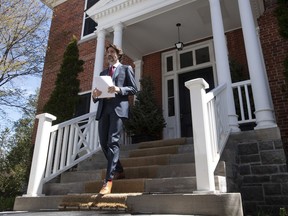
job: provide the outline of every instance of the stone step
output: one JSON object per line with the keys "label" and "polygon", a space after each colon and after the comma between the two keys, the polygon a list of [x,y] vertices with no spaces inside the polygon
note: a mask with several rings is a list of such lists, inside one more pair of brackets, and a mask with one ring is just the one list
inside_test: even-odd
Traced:
{"label": "stone step", "polygon": [[[113,181],[112,193],[153,193],[191,193],[196,190],[196,177],[177,177],[173,178],[163,178],[151,179],[147,178],[131,179],[124,179]],[[101,187],[102,187],[103,181],[95,181],[93,182],[89,182],[85,184],[85,193],[94,193],[100,191]],[[223,192],[227,192],[226,183],[226,178],[221,176],[215,176],[215,187],[217,191]]]}
{"label": "stone step", "polygon": [[[139,166],[127,167],[124,166],[125,170],[125,178],[129,179],[146,178],[155,178],[172,177],[191,176],[195,176],[195,163],[184,163],[182,164],[152,165]],[[61,176],[61,183],[66,183],[86,181],[101,180],[105,178],[106,173],[106,169],[101,169],[99,170],[77,171],[63,173]]]}
{"label": "stone step", "polygon": [[86,181],[101,180],[103,176],[103,167],[102,169],[94,170],[76,171],[64,172],[66,173],[61,174],[60,182],[57,183],[66,183],[77,182]]}
{"label": "stone step", "polygon": [[[161,144],[160,147],[157,147],[158,143],[150,146],[148,144],[150,143],[143,143],[142,146],[139,144],[134,144],[125,146],[121,146],[120,157],[121,162],[129,159],[134,158],[136,160],[135,158],[140,157],[161,157],[161,155],[171,155],[171,154],[175,155],[185,153],[190,153],[193,159],[194,159],[194,154],[193,145],[191,144],[182,143],[181,145],[172,145],[172,141],[170,141],[168,146],[163,146],[162,142],[158,142]],[[77,170],[89,170],[105,168],[106,166],[106,159],[102,151],[100,151],[84,161],[80,162],[77,166]],[[134,163],[131,163],[127,162],[128,166]]]}
{"label": "stone step", "polygon": [[[170,178],[172,177],[152,178],[123,179],[113,181],[112,193],[134,193],[138,192],[155,193],[180,193],[189,192],[191,193],[196,190],[196,177],[192,176],[188,177],[178,177]],[[45,184],[43,191],[46,195],[59,195],[75,193],[97,193],[101,188],[103,184],[103,180],[93,180],[95,181],[64,183],[55,183]],[[226,178],[222,176],[215,176],[215,187],[217,191],[223,192],[227,192],[226,183]]]}
{"label": "stone step", "polygon": [[188,144],[192,144],[193,143],[193,139],[191,138],[177,138],[175,139],[159,140],[147,142],[143,142],[138,144],[138,148],[140,149],[149,148],[153,148],[169,146],[178,145]]}
{"label": "stone step", "polygon": [[130,149],[128,157],[130,158],[135,157],[141,157],[150,156],[155,155],[153,156],[168,154],[175,154],[187,152],[193,152],[193,145],[191,144],[187,144],[183,145],[179,145],[165,146],[154,148],[147,148],[131,150]]}
{"label": "stone step", "polygon": [[152,165],[165,165],[176,164],[187,163],[191,163],[195,162],[195,158],[193,153],[189,152],[191,153],[177,154],[168,154],[148,156],[135,157],[129,158],[125,158],[121,159],[121,163],[124,168],[131,167],[147,166]]}
{"label": "stone step", "polygon": [[[137,178],[155,178],[168,177],[187,176],[195,176],[195,171],[194,156],[189,153],[184,154],[155,156],[147,157],[131,158],[123,159],[121,162],[124,168],[126,178],[130,179]],[[65,183],[87,181],[99,180],[104,179],[105,175],[106,169],[101,169],[96,170],[74,171],[66,172],[61,175],[60,183]],[[225,162],[220,161],[217,166],[214,173],[220,176],[226,176],[225,169]]]}
{"label": "stone step", "polygon": [[61,183],[47,183],[43,185],[43,194],[47,195],[45,196],[58,195],[64,195],[70,193],[83,193],[85,190],[85,182],[81,182],[83,181],[79,182]]}
{"label": "stone step", "polygon": [[63,210],[91,210],[95,211],[100,210],[109,210],[109,212],[114,210],[116,215],[122,212],[133,214],[157,214],[192,215],[200,215],[213,216],[217,215],[226,216],[243,216],[241,196],[239,193],[200,194],[185,193],[173,194],[163,194],[131,193],[116,193],[105,195],[104,196],[94,193],[87,193],[83,194],[70,194],[63,196],[23,197],[17,197],[14,204],[14,211],[27,211],[54,210],[58,209]]}
{"label": "stone step", "polygon": [[127,202],[126,200],[127,209],[126,211],[132,214],[161,214],[194,215],[209,215],[213,216],[217,215],[222,216],[243,216],[242,202],[240,193],[209,194],[188,194],[144,194],[132,196],[127,196]]}
{"label": "stone step", "polygon": [[59,206],[62,202],[66,195],[54,195],[52,196],[39,196],[35,197],[21,196],[16,197],[14,204],[13,210],[16,211],[46,211],[57,210]]}
{"label": "stone step", "polygon": [[[192,163],[195,161],[194,158],[194,154],[190,153],[184,153],[186,154],[181,154],[171,155],[167,154],[165,155],[151,156],[131,158],[123,158],[121,159],[121,163],[126,171],[133,167],[139,167],[155,165],[166,165],[175,164],[188,163]],[[101,163],[101,165],[100,166],[98,161],[94,166],[94,162],[88,170],[87,167],[84,169],[82,169],[83,167],[78,171],[78,167],[76,171],[71,171],[61,174],[61,178],[60,182],[64,183],[65,182],[72,182],[102,179],[103,174],[102,173],[104,168],[105,169],[106,169],[107,163],[106,159],[104,159],[105,161]]]}
{"label": "stone step", "polygon": [[[101,170],[91,171],[82,171],[66,173],[61,179],[64,182],[58,183],[53,182],[47,183],[43,186],[43,193],[47,195],[57,195],[71,193],[80,193],[84,192],[84,187],[83,189],[84,182],[91,181],[98,181],[102,182],[105,177],[105,169]],[[125,175],[126,179],[136,180],[140,178],[149,178],[182,177],[195,176],[195,163],[188,163],[186,164],[164,165],[157,165],[137,167],[131,167],[125,169]]]}

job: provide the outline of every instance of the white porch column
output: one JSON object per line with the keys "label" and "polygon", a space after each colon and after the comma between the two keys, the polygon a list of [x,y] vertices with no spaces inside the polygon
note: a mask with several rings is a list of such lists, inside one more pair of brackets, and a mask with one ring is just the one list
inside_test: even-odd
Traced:
{"label": "white porch column", "polygon": [[135,78],[138,90],[140,90],[140,81],[142,73],[142,62],[143,64],[142,60],[138,60],[134,62],[135,68]]}
{"label": "white porch column", "polygon": [[239,7],[243,33],[246,51],[247,58],[252,89],[255,107],[255,113],[257,126],[254,128],[257,129],[275,127],[277,126],[275,122],[273,109],[270,100],[271,95],[267,85],[266,72],[265,67],[263,63],[264,62],[262,56],[260,52],[261,50],[260,45],[258,41],[257,34],[252,12],[251,5],[249,0],[238,0]]}
{"label": "white porch column", "polygon": [[234,100],[231,84],[231,77],[229,65],[227,46],[226,43],[223,22],[220,4],[219,0],[209,0],[210,6],[211,18],[213,35],[215,52],[216,64],[218,78],[219,84],[227,83],[227,101],[229,121],[230,128],[231,128],[233,132],[241,131],[238,126],[238,121],[235,109],[235,105]]}
{"label": "white porch column", "polygon": [[119,23],[113,27],[114,31],[114,33],[113,44],[120,48],[122,48],[122,43],[123,31],[124,25],[121,23]]}
{"label": "white porch column", "polygon": [[[97,76],[99,76],[100,73],[103,69],[104,62],[105,48],[105,42],[106,30],[104,29],[100,29],[102,30],[97,30],[97,40],[96,53],[94,65],[94,70],[92,84],[92,91],[96,86],[94,77]],[[90,112],[93,112],[97,110],[97,107],[92,100],[92,96],[91,98],[90,107]]]}

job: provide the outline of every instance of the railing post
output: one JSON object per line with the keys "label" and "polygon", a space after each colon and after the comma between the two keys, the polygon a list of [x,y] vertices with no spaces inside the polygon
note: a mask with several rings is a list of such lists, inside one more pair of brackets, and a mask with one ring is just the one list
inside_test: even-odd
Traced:
{"label": "railing post", "polygon": [[23,196],[39,196],[43,195],[42,193],[43,183],[43,179],[46,165],[47,155],[49,143],[50,130],[52,125],[52,121],[56,120],[56,117],[50,114],[46,113],[42,114],[40,114],[35,117],[39,119],[36,138],[34,149],[32,162],[29,180],[27,192],[28,193]]}
{"label": "railing post", "polygon": [[207,104],[205,98],[206,93],[205,89],[209,88],[209,84],[202,78],[195,79],[185,82],[185,86],[190,90],[191,110],[192,114],[193,136],[194,142],[194,147],[195,161],[196,173],[197,191],[194,193],[214,193],[215,191],[214,172],[212,160],[212,154],[210,134]]}

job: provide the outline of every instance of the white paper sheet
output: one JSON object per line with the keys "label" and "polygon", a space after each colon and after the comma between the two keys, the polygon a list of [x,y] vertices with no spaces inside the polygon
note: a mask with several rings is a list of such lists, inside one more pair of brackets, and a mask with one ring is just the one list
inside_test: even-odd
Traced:
{"label": "white paper sheet", "polygon": [[108,88],[109,86],[113,86],[114,85],[111,77],[109,76],[96,76],[95,79],[96,88],[100,90],[101,92],[102,90],[102,94],[97,98],[104,98],[115,97],[115,93],[108,93]]}

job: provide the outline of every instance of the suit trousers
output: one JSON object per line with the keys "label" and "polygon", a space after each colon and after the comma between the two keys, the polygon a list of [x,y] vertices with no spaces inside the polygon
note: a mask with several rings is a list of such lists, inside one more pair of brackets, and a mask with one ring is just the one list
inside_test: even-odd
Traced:
{"label": "suit trousers", "polygon": [[121,135],[123,128],[123,121],[116,113],[113,106],[112,99],[105,99],[103,106],[102,114],[98,125],[100,144],[106,158],[108,162],[107,165],[106,176],[105,181],[112,180],[115,172],[123,172],[123,168],[121,164],[119,159],[120,153],[120,145],[119,140],[120,142]]}

